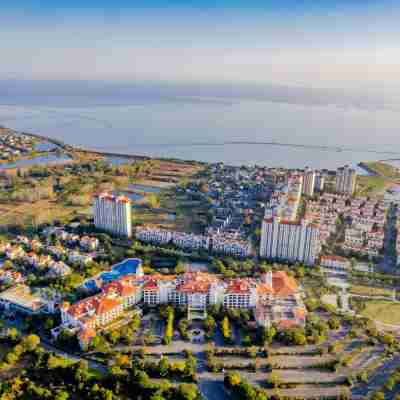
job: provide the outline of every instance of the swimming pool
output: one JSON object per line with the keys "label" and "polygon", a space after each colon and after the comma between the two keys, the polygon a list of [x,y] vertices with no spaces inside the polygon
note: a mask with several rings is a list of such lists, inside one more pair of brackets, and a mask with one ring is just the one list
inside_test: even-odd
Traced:
{"label": "swimming pool", "polygon": [[111,271],[102,272],[98,276],[87,281],[82,286],[87,290],[94,290],[102,286],[102,284],[109,283],[122,277],[127,275],[136,274],[141,266],[143,260],[135,258],[130,258],[112,266]]}

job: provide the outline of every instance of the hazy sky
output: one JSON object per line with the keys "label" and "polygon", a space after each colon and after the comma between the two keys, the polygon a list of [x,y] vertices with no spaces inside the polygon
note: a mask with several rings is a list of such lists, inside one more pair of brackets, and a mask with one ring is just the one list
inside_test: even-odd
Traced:
{"label": "hazy sky", "polygon": [[130,0],[2,0],[0,18],[0,80],[93,80],[203,82],[249,82],[257,84],[274,84],[312,88],[359,89],[382,95],[400,89],[400,22],[400,2],[396,0],[280,0],[249,1],[173,0],[144,1]]}

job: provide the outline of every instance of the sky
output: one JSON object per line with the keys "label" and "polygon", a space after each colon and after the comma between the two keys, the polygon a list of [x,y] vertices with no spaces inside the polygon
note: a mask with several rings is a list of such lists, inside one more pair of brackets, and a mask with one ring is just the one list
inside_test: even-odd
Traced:
{"label": "sky", "polygon": [[400,2],[396,0],[280,0],[249,1],[239,0],[185,0],[112,0],[2,0],[0,18],[0,81],[19,82],[67,81],[170,82],[177,84],[248,84],[259,87],[274,85],[315,90],[323,89],[365,94],[382,98],[400,92],[400,44]]}

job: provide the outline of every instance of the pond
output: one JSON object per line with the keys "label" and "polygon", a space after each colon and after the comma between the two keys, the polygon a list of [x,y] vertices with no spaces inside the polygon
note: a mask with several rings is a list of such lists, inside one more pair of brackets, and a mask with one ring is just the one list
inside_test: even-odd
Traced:
{"label": "pond", "polygon": [[107,156],[106,158],[105,156],[105,161],[114,166],[127,165],[134,163],[136,161],[132,158],[121,157],[113,156]]}
{"label": "pond", "polygon": [[41,152],[51,151],[55,150],[59,148],[56,144],[47,142],[41,142],[35,145],[35,150]]}
{"label": "pond", "polygon": [[39,165],[63,164],[72,161],[70,157],[64,155],[60,156],[54,154],[50,154],[46,156],[38,156],[31,159],[27,159],[15,161],[10,163],[0,164],[0,170],[19,168],[28,167]]}
{"label": "pond", "polygon": [[159,187],[149,186],[138,184],[132,184],[127,187],[131,190],[135,190],[147,193],[158,193],[162,190]]}

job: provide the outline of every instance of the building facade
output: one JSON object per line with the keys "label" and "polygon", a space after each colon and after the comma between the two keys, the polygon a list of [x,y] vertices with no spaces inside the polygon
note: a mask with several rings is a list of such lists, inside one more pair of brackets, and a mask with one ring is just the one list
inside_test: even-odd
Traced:
{"label": "building facade", "polygon": [[303,184],[302,191],[303,194],[310,197],[314,195],[315,185],[316,175],[315,171],[312,170],[308,168],[306,168],[304,172]]}
{"label": "building facade", "polygon": [[94,215],[94,221],[96,228],[109,232],[118,236],[131,237],[132,233],[131,212],[131,202],[126,196],[114,196],[107,193],[94,196],[94,203],[93,207]]}
{"label": "building facade", "polygon": [[357,174],[355,170],[346,165],[346,166],[337,169],[336,176],[336,180],[335,189],[337,193],[343,194],[347,194],[351,195],[355,192],[356,184],[356,180]]}
{"label": "building facade", "polygon": [[274,217],[270,218],[265,218],[262,225],[260,252],[260,257],[273,260],[304,263],[306,265],[314,265],[320,251],[319,226],[312,224],[308,224],[303,219],[300,223],[291,221],[283,220],[279,217]]}

